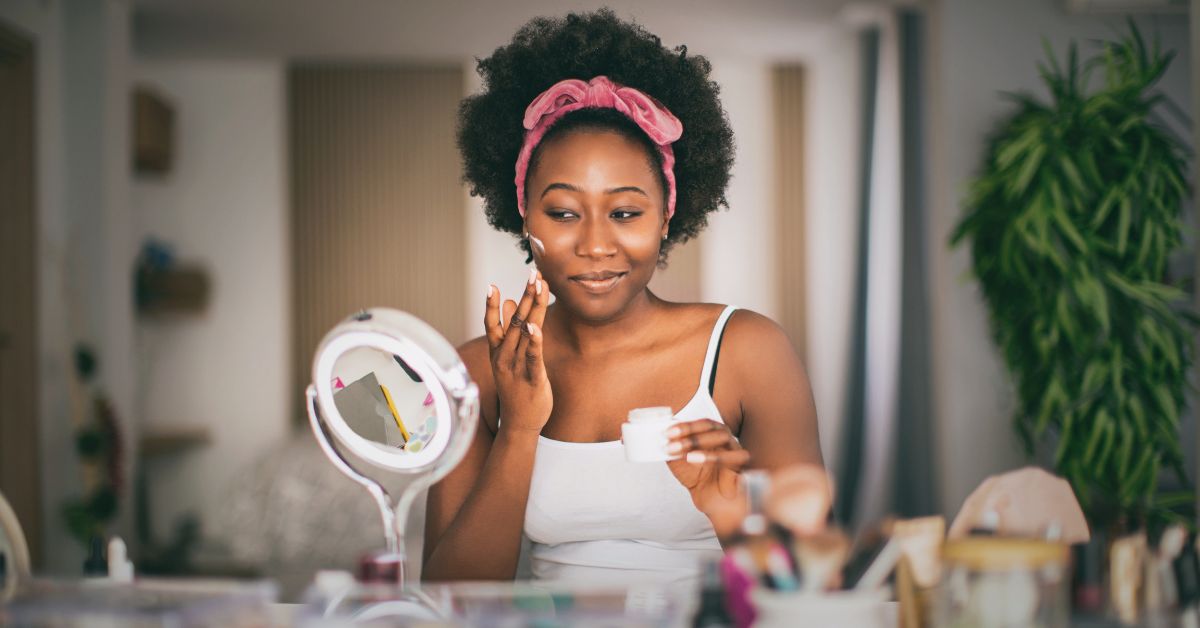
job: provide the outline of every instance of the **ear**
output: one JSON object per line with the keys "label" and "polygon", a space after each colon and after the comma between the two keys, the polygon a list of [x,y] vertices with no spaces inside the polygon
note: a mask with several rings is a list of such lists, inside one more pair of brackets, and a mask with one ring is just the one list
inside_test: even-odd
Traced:
{"label": "ear", "polygon": [[664,218],[661,230],[661,239],[666,240],[669,234],[669,218]]}

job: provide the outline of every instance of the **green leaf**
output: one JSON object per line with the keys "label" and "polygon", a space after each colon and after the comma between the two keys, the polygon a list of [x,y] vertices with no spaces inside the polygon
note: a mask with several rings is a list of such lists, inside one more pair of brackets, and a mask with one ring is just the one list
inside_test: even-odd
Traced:
{"label": "green leaf", "polygon": [[1160,410],[1169,423],[1174,427],[1178,427],[1179,423],[1179,410],[1169,390],[1165,384],[1160,384],[1151,388],[1152,394]]}
{"label": "green leaf", "polygon": [[1140,487],[1144,480],[1145,475],[1149,473],[1155,454],[1153,448],[1146,448],[1141,451],[1137,458],[1137,461],[1130,473],[1120,478],[1120,501],[1125,504]]}
{"label": "green leaf", "polygon": [[1129,196],[1125,196],[1120,199],[1120,206],[1117,233],[1117,251],[1119,255],[1123,256],[1127,247],[1132,213],[1132,204]]}
{"label": "green leaf", "polygon": [[1144,439],[1148,437],[1149,431],[1147,425],[1147,420],[1144,408],[1140,399],[1137,395],[1129,397],[1128,407],[1130,415],[1134,420],[1134,424],[1137,429],[1139,437]]}
{"label": "green leaf", "polygon": [[1045,392],[1042,397],[1042,402],[1039,414],[1036,420],[1033,432],[1035,437],[1040,437],[1045,431],[1053,415],[1057,410],[1062,402],[1065,398],[1065,394],[1060,381],[1056,375],[1050,381]]}
{"label": "green leaf", "polygon": [[1177,491],[1173,492],[1166,492],[1156,495],[1153,500],[1154,506],[1159,508],[1172,509],[1184,505],[1195,504],[1197,497],[1195,492],[1191,491]]}
{"label": "green leaf", "polygon": [[1061,233],[1082,253],[1087,253],[1087,246],[1082,236],[1071,222],[1065,213],[1065,209],[1060,209],[1052,213],[1052,217],[1058,226]]}
{"label": "green leaf", "polygon": [[1035,127],[1030,127],[1014,140],[1009,142],[997,153],[996,164],[1000,169],[1005,169],[1009,167],[1035,143],[1038,139],[1038,129]]}
{"label": "green leaf", "polygon": [[1111,452],[1116,430],[1111,418],[1105,409],[1101,408],[1097,414],[1096,421],[1102,425],[1103,433],[1103,440],[1095,459],[1092,464],[1098,468],[1103,468],[1107,461],[1110,452]]}
{"label": "green leaf", "polygon": [[1023,162],[1019,173],[1009,189],[1010,196],[1015,198],[1025,194],[1033,177],[1036,173],[1046,152],[1046,146],[1043,144],[1039,144],[1028,155]]}
{"label": "green leaf", "polygon": [[1121,438],[1117,450],[1115,464],[1118,478],[1128,475],[1131,456],[1135,439],[1126,424],[1121,424]]}
{"label": "green leaf", "polygon": [[1063,420],[1055,455],[1055,464],[1056,468],[1062,468],[1063,464],[1067,460],[1066,455],[1074,441],[1075,437],[1074,428],[1076,413],[1068,411],[1063,414]]}
{"label": "green leaf", "polygon": [[1119,188],[1114,187],[1108,191],[1098,207],[1091,223],[1093,229],[1099,228],[1104,222],[1118,198]]}
{"label": "green leaf", "polygon": [[1075,165],[1071,160],[1067,153],[1062,153],[1060,156],[1060,165],[1068,181],[1076,191],[1082,191],[1086,189],[1083,179]]}
{"label": "green leaf", "polygon": [[1103,415],[1097,415],[1093,421],[1087,442],[1085,446],[1083,460],[1084,464],[1090,467],[1098,465],[1095,461],[1096,456],[1102,437],[1104,436],[1107,416]]}

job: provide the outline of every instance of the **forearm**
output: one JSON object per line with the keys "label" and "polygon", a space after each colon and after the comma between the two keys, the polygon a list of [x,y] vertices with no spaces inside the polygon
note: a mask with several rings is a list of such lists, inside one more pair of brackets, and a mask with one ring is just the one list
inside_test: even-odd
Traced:
{"label": "forearm", "polygon": [[537,442],[537,433],[511,433],[501,429],[494,442],[479,480],[468,495],[454,519],[438,540],[423,569],[423,580],[511,580],[515,575],[520,549],[524,518]]}

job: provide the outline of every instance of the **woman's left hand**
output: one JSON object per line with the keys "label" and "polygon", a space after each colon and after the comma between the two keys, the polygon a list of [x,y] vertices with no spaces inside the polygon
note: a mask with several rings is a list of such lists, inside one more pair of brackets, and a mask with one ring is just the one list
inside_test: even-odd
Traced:
{"label": "woman's left hand", "polygon": [[749,462],[750,454],[740,444],[725,424],[707,419],[674,424],[668,431],[668,453],[681,457],[667,462],[669,468],[678,480],[689,492],[696,507],[709,518],[719,538],[725,539],[736,532],[747,513],[747,502],[740,483],[740,470]]}

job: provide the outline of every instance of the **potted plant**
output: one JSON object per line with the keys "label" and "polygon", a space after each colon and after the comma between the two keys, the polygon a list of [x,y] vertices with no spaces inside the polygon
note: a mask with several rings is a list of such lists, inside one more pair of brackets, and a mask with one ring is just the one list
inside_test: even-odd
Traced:
{"label": "potted plant", "polygon": [[[1096,55],[1081,63],[1073,43],[1062,67],[1047,44],[1048,64],[1038,64],[1049,100],[1027,93],[1007,94],[1017,106],[990,138],[981,174],[971,184],[964,217],[952,236],[951,245],[970,243],[973,275],[979,281],[989,314],[992,333],[1016,385],[1015,428],[1030,455],[1039,450],[1070,481],[1094,529],[1114,531],[1175,520],[1191,523],[1194,502],[1179,441],[1179,426],[1198,317],[1186,309],[1187,294],[1168,278],[1168,258],[1182,245],[1182,204],[1187,194],[1185,145],[1156,119],[1166,97],[1152,90],[1173,57],[1155,42],[1149,47],[1131,20],[1128,33],[1116,41],[1102,42]],[[1160,490],[1166,473],[1174,474],[1173,491]],[[1091,90],[1088,80],[1099,72],[1102,84]]]}

